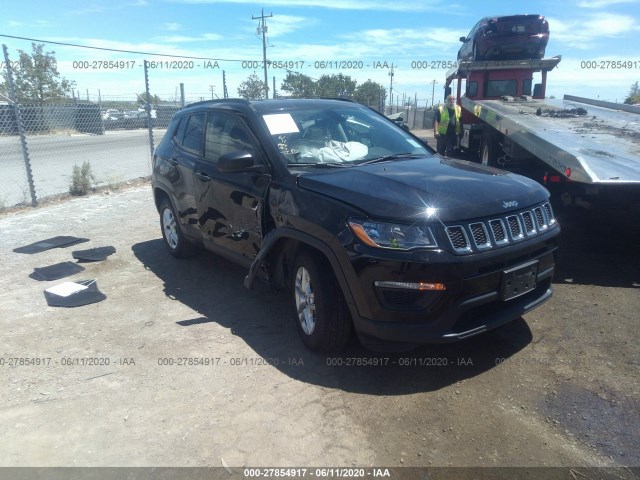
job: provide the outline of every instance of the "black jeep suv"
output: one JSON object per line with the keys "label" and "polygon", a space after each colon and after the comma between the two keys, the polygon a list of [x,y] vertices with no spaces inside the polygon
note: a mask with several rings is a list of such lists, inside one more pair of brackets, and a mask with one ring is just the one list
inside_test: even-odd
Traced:
{"label": "black jeep suv", "polygon": [[249,289],[256,276],[264,277],[276,287],[289,289],[297,327],[303,342],[312,350],[336,350],[344,347],[353,329],[367,348],[410,349],[422,343],[454,341],[476,335],[517,318],[549,299],[559,231],[545,188],[524,177],[468,162],[437,157],[417,138],[373,110],[350,101],[309,99],[250,101],[232,99],[194,103],[175,114],[153,158],[153,189],[166,248],[177,258],[193,254],[201,245],[247,267],[245,286]]}

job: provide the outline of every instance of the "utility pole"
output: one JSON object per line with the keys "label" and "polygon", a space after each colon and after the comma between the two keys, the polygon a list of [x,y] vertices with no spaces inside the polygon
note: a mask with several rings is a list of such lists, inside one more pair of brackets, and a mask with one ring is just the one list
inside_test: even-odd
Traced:
{"label": "utility pole", "polygon": [[434,79],[431,83],[432,83],[432,103],[431,105],[433,109],[434,103],[434,97],[435,85],[437,82],[438,81]]}
{"label": "utility pole", "polygon": [[393,78],[394,76],[393,65],[392,63],[391,68],[391,69],[388,75],[390,76],[390,83],[389,104],[391,107],[390,115],[391,114],[393,113]]}
{"label": "utility pole", "polygon": [[223,98],[227,99],[228,98],[228,93],[226,81],[226,75],[224,69],[223,71]]}
{"label": "utility pole", "polygon": [[266,44],[266,37],[267,27],[264,19],[272,17],[272,13],[267,16],[264,15],[264,8],[261,11],[261,16],[252,16],[252,19],[260,19],[260,25],[257,29],[257,33],[262,34],[263,52],[264,81],[265,95],[266,100],[269,98],[268,73],[267,67]]}

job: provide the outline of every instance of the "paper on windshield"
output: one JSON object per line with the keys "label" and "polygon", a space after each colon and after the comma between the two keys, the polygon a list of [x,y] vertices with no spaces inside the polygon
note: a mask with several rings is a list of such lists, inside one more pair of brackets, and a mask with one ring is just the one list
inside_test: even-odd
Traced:
{"label": "paper on windshield", "polygon": [[295,133],[300,132],[295,122],[289,113],[284,114],[277,114],[263,115],[263,118],[272,136],[273,135]]}

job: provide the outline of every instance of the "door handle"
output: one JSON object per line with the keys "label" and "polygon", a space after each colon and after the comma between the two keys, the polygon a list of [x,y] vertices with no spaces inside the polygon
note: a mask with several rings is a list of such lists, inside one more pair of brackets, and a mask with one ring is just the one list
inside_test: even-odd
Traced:
{"label": "door handle", "polygon": [[195,176],[202,181],[211,181],[211,177],[207,174],[203,172],[197,172],[196,171]]}

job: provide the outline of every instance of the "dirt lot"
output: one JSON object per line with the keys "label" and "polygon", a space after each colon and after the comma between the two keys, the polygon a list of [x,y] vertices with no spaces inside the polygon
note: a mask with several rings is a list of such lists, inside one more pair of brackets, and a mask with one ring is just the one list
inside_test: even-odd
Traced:
{"label": "dirt lot", "polygon": [[[0,217],[0,285],[0,376],[0,466],[567,466],[640,466],[640,402],[638,322],[640,307],[640,231],[607,215],[589,216],[573,221],[563,218],[562,248],[552,300],[524,318],[493,332],[454,345],[430,346],[406,355],[371,354],[355,343],[341,356],[312,355],[298,340],[287,297],[259,284],[249,293],[243,287],[244,270],[210,253],[185,261],[174,260],[164,250],[149,186],[144,185],[108,194],[103,193]],[[71,309],[48,307],[42,290],[65,280],[40,282],[28,277],[34,268],[71,260],[71,250],[111,245],[118,251],[105,261],[85,265],[86,270],[69,279],[95,279],[108,298],[103,302]],[[88,237],[91,242],[32,255],[13,253],[13,248],[58,235]],[[364,361],[379,366],[357,366]]]}

